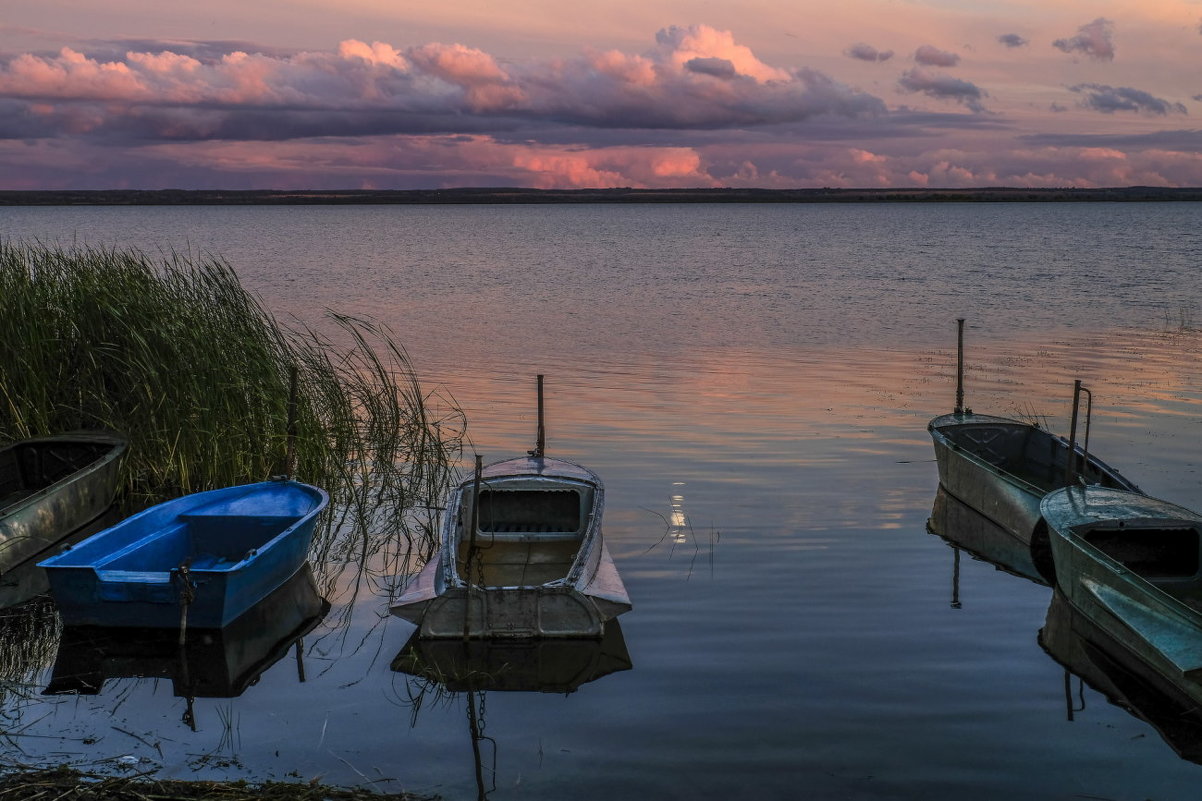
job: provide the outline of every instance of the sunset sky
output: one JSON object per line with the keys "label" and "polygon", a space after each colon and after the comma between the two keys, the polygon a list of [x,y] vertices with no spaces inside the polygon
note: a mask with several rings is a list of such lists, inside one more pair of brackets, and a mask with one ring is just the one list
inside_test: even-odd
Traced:
{"label": "sunset sky", "polygon": [[580,5],[550,0],[254,0],[163,3],[146,0],[6,0],[0,8],[0,189],[115,188],[430,188],[460,186],[600,187],[878,187],[1202,185],[1202,0],[797,0],[618,0]]}

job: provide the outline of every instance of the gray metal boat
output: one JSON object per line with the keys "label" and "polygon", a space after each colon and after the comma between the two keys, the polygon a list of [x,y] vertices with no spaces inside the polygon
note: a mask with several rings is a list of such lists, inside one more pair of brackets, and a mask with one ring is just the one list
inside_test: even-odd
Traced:
{"label": "gray metal boat", "polygon": [[[1061,591],[1055,590],[1038,642],[1054,660],[1105,697],[1108,701],[1147,723],[1183,759],[1202,764],[1202,710],[1197,699],[1151,671],[1111,636],[1086,619],[1068,602]],[[1064,683],[1065,714],[1069,721],[1086,717],[1084,697],[1080,690],[1075,691],[1067,674]]]}
{"label": "gray metal boat", "polygon": [[1058,589],[1076,611],[1124,652],[1124,660],[1144,667],[1168,686],[1202,706],[1202,554],[1200,550],[1202,515],[1174,504],[1129,491],[1091,486],[1072,486],[1047,494],[1040,508],[1049,529]]}
{"label": "gray metal boat", "polygon": [[544,456],[540,375],[540,417],[538,446],[528,455],[480,468],[478,456],[476,475],[452,490],[442,522],[440,549],[391,608],[391,613],[418,624],[421,638],[463,638],[602,637],[606,621],[631,609],[630,599],[602,537],[603,483],[591,470],[567,461]]}
{"label": "gray metal boat", "polygon": [[1074,394],[1072,428],[1069,440],[1051,433],[1036,423],[975,413],[963,405],[963,320],[960,320],[956,405],[953,412],[933,418],[927,427],[934,445],[940,483],[947,493],[993,521],[1024,545],[1033,548],[1037,567],[1047,568],[1047,532],[1040,524],[1040,502],[1048,492],[1078,481],[1139,492],[1136,485],[1088,451],[1088,410],[1083,444],[1076,441],[1080,396],[1090,394],[1077,380]]}
{"label": "gray metal boat", "polygon": [[0,449],[0,576],[56,545],[101,516],[112,505],[116,492],[120,460],[126,449],[126,439],[114,434],[78,432],[20,441]]}

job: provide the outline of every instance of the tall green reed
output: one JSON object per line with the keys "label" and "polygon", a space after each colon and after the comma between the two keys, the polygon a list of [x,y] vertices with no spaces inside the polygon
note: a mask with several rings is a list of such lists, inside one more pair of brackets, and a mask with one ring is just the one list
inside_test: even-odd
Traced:
{"label": "tall green reed", "polygon": [[115,429],[130,438],[122,475],[123,498],[131,509],[187,493],[263,479],[286,470],[291,375],[296,374],[294,476],[328,490],[332,503],[310,553],[317,573],[331,586],[346,570],[400,572],[414,559],[428,558],[436,546],[438,506],[452,478],[465,423],[453,401],[424,393],[405,350],[385,326],[349,315],[327,312],[321,325],[281,325],[242,284],[229,264],[219,258],[171,253],[154,257],[137,250],[0,241],[0,442],[78,429]]}

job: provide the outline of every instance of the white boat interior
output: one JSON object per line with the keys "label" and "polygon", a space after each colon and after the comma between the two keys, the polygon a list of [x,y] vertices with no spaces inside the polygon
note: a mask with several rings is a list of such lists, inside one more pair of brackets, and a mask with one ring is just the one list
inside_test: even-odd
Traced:
{"label": "white boat interior", "polygon": [[523,477],[490,480],[480,491],[478,524],[474,541],[471,536],[472,494],[470,485],[465,488],[456,526],[456,567],[458,574],[483,587],[534,587],[566,578],[571,570],[588,532],[594,504],[594,488],[582,483]]}

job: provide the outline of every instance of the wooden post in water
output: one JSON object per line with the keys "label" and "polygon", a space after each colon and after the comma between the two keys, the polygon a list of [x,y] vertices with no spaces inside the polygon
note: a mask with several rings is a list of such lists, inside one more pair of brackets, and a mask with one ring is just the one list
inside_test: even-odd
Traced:
{"label": "wooden post in water", "polygon": [[964,401],[963,372],[963,350],[964,346],[963,339],[965,318],[957,318],[958,328],[957,365],[956,400],[954,410],[954,414],[962,414],[964,411],[963,405]]}
{"label": "wooden post in water", "polygon": [[298,368],[293,364],[290,369],[290,382],[289,397],[287,409],[287,445],[285,461],[285,474],[287,478],[292,478],[295,471],[295,450],[296,428],[298,384]]}
{"label": "wooden post in water", "polygon": [[472,568],[476,555],[476,537],[479,524],[479,509],[480,489],[482,474],[482,456],[477,453],[476,457],[472,501],[472,512],[470,522],[470,529],[468,553],[465,561],[464,570],[466,582],[464,603],[465,607],[463,627],[463,641],[468,641],[470,637],[470,607],[473,585]]}

